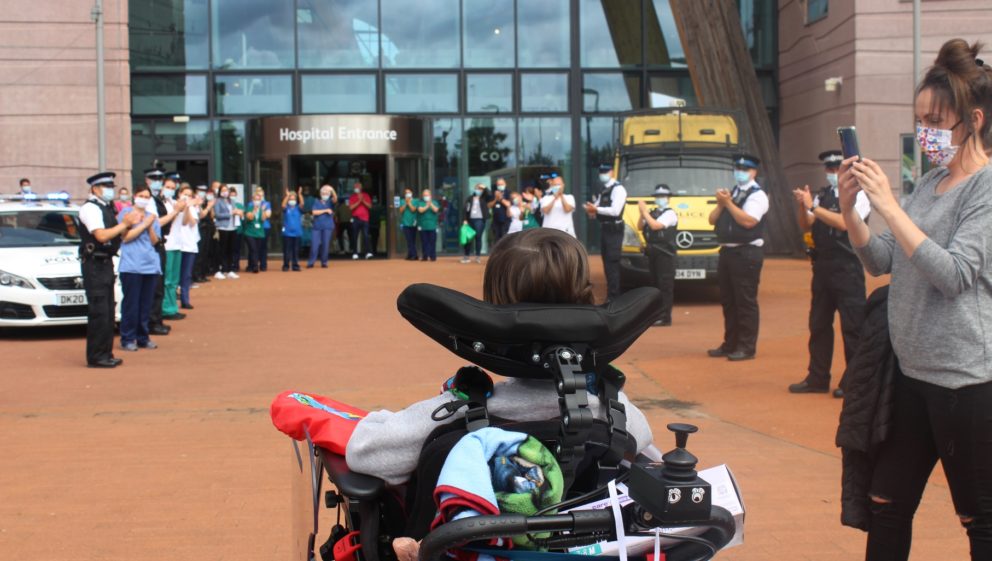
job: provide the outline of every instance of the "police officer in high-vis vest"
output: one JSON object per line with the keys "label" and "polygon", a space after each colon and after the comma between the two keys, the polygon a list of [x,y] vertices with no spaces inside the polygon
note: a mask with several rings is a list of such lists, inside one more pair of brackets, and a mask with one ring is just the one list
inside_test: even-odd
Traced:
{"label": "police officer in high-vis vest", "polygon": [[601,252],[607,284],[607,300],[611,301],[620,295],[620,261],[623,241],[624,227],[623,214],[627,197],[627,191],[612,175],[613,167],[609,164],[601,164],[599,168],[599,178],[603,186],[601,193],[593,200],[585,204],[584,208],[588,216],[597,220],[601,228]]}
{"label": "police officer in high-vis vest", "polygon": [[745,154],[733,159],[735,186],[731,189],[719,189],[716,193],[717,207],[710,213],[709,222],[714,226],[720,248],[718,266],[718,279],[724,318],[724,337],[721,345],[707,352],[710,357],[724,357],[732,361],[754,359],[759,325],[758,289],[763,261],[763,248],[764,218],[769,208],[769,199],[755,180],[760,162],[757,157]]}
{"label": "police officer in high-vis vest", "polygon": [[115,319],[115,276],[113,258],[120,248],[122,235],[141,219],[139,213],[128,213],[121,224],[117,222],[112,202],[116,192],[113,172],[102,172],[86,179],[91,188],[90,198],[81,206],[79,213],[81,243],[79,248],[83,282],[88,304],[87,345],[86,351],[87,365],[92,368],[113,368],[122,363],[122,359],[114,358],[112,353]]}
{"label": "police officer in high-vis vest", "polygon": [[642,231],[646,243],[644,251],[648,260],[650,274],[654,284],[661,291],[663,301],[661,319],[655,322],[655,326],[670,326],[672,322],[672,313],[676,267],[676,256],[677,248],[675,238],[677,233],[678,215],[669,205],[671,192],[667,184],[658,184],[653,192],[655,208],[650,210],[646,202],[640,200],[638,204],[640,216],[637,228]]}
{"label": "police officer in high-vis vest", "polygon": [[[825,151],[818,156],[824,165],[828,184],[819,190],[814,198],[808,186],[793,191],[799,208],[800,226],[812,233],[813,247],[809,250],[812,261],[812,297],[809,321],[810,336],[809,347],[810,358],[807,375],[803,381],[788,386],[791,393],[826,393],[830,390],[831,368],[834,345],[834,315],[839,312],[844,346],[845,361],[849,362],[856,351],[865,315],[865,279],[864,270],[850,243],[840,209],[838,190],[838,173],[843,157],[841,151]],[[854,208],[865,221],[871,210],[870,202],[864,192],[858,192]],[[843,398],[842,383],[832,395]]]}

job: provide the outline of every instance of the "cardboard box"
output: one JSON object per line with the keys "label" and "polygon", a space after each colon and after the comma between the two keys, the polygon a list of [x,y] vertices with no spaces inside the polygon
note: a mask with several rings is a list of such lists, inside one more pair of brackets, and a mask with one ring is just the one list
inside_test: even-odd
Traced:
{"label": "cardboard box", "polygon": [[[712,504],[727,509],[733,516],[736,528],[734,536],[724,549],[743,544],[744,517],[745,511],[739,488],[732,474],[726,464],[699,471],[699,476],[711,485]],[[569,549],[570,553],[594,556],[601,555],[618,556],[619,548],[619,541],[604,541],[593,544]],[[625,538],[628,555],[640,555],[652,552],[654,547],[654,537],[635,536]],[[663,533],[695,536],[703,533],[705,528],[691,528],[660,528]],[[610,499],[603,499],[577,507],[570,510],[601,509],[610,508]],[[627,493],[627,487],[623,484],[617,484],[618,497],[621,507],[633,502]],[[680,540],[669,538],[661,538],[661,549],[677,544]]]}

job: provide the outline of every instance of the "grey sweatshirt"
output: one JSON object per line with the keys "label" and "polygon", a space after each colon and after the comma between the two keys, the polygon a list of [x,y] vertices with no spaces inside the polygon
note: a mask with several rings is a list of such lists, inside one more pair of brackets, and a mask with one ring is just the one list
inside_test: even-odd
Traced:
{"label": "grey sweatshirt", "polygon": [[[385,410],[372,412],[358,423],[347,445],[346,462],[351,470],[381,478],[390,484],[397,485],[407,481],[415,469],[425,440],[436,427],[464,417],[464,409],[459,410],[454,416],[439,423],[431,419],[432,412],[440,406],[454,400],[449,392],[414,404],[398,412]],[[537,421],[560,417],[556,393],[551,381],[518,379],[511,379],[495,385],[493,397],[489,399],[487,405],[490,415],[518,421]],[[639,453],[652,443],[652,433],[643,413],[630,402],[624,393],[620,392],[619,399],[626,408],[628,433],[635,439]],[[603,412],[597,397],[589,394],[589,407],[596,419],[604,419]]]}
{"label": "grey sweatshirt", "polygon": [[891,272],[888,314],[891,341],[903,373],[908,377],[952,389],[992,381],[992,166],[987,166],[943,195],[936,194],[936,187],[948,172],[944,167],[931,171],[920,180],[914,193],[904,201],[903,208],[911,219],[928,237],[909,258],[890,232],[871,237],[867,246],[855,249],[868,272],[876,276]]}

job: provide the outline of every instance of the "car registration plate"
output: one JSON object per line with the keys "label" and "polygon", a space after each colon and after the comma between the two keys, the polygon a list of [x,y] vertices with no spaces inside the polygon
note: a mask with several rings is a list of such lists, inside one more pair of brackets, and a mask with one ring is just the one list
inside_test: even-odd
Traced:
{"label": "car registration plate", "polygon": [[56,304],[59,306],[67,306],[86,305],[87,301],[85,293],[67,293],[65,294],[58,294],[56,298]]}
{"label": "car registration plate", "polygon": [[676,272],[675,279],[680,280],[705,280],[706,276],[706,269],[678,269]]}

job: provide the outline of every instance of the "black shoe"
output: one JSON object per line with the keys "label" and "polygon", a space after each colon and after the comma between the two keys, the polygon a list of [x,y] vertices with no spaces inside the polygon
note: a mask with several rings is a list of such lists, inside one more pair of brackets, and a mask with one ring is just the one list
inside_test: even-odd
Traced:
{"label": "black shoe", "polygon": [[807,380],[801,381],[803,382],[792,384],[788,387],[788,392],[798,394],[805,393],[827,393],[830,389],[827,387],[818,387],[809,384]]}
{"label": "black shoe", "polygon": [[176,313],[164,316],[163,315],[163,319],[172,321],[185,319],[186,315],[187,314],[185,314],[177,312]]}
{"label": "black shoe", "polygon": [[163,325],[155,325],[149,327],[149,334],[156,335],[167,335],[171,332],[171,328],[167,326]]}
{"label": "black shoe", "polygon": [[730,353],[721,346],[716,348],[707,350],[707,356],[714,358],[720,358],[727,357]]}
{"label": "black shoe", "polygon": [[311,269],[315,266],[312,264],[307,264],[306,267],[307,269]]}
{"label": "black shoe", "polygon": [[671,320],[658,320],[653,323],[653,326],[671,326],[672,324]]}
{"label": "black shoe", "polygon": [[289,270],[289,266],[284,265],[281,270],[284,272],[290,271]]}
{"label": "black shoe", "polygon": [[840,399],[844,398],[844,393],[843,389],[839,388],[836,388],[832,393],[833,397],[836,398]]}
{"label": "black shoe", "polygon": [[430,259],[431,262],[436,262],[437,260],[437,258],[435,257],[433,257],[431,258]]}
{"label": "black shoe", "polygon": [[181,309],[184,309],[191,310],[195,308],[190,304],[181,304]]}
{"label": "black shoe", "polygon": [[119,365],[123,363],[124,362],[123,359],[112,357],[113,358],[109,359],[117,365]]}
{"label": "black shoe", "polygon": [[328,268],[328,264],[324,263],[322,263],[321,266],[321,268],[326,268],[324,269]]}
{"label": "black shoe", "polygon": [[118,366],[122,361],[121,359],[104,359],[99,361],[93,362],[89,362],[87,365],[88,368],[114,368]]}
{"label": "black shoe", "polygon": [[750,360],[755,358],[755,353],[747,353],[743,351],[736,351],[727,355],[727,359],[730,361],[739,361]]}

